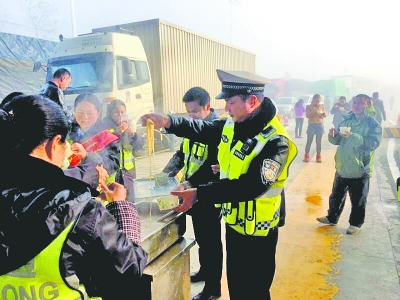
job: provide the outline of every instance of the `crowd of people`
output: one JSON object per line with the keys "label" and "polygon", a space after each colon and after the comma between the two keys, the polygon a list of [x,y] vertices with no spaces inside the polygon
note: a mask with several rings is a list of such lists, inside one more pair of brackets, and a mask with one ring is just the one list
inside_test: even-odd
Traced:
{"label": "crowd of people", "polygon": [[[124,101],[116,100],[107,105],[106,117],[102,119],[102,105],[96,95],[89,93],[77,95],[72,112],[66,108],[63,92],[72,81],[72,73],[60,68],[35,96],[14,92],[0,102],[0,133],[7,142],[0,149],[2,165],[8,176],[0,184],[0,239],[1,245],[0,282],[28,289],[33,284],[39,287],[52,281],[52,293],[70,299],[84,299],[98,297],[105,299],[127,299],[146,266],[147,254],[141,245],[140,219],[136,210],[133,181],[136,177],[134,154],[144,146],[144,140],[131,128]],[[200,86],[189,89],[182,98],[189,117],[154,114],[142,116],[143,124],[151,120],[157,128],[164,128],[168,133],[183,137],[182,145],[162,171],[166,177],[183,172],[182,182],[170,193],[181,198],[182,202],[175,210],[191,215],[196,240],[199,246],[200,269],[191,276],[191,282],[205,281],[204,289],[192,300],[213,300],[221,297],[221,280],[223,265],[223,251],[220,221],[225,220],[226,266],[230,299],[256,299],[261,295],[270,300],[270,289],[275,273],[275,258],[279,227],[284,226],[285,210],[284,189],[290,166],[297,154],[297,147],[277,117],[275,104],[263,94],[267,79],[249,72],[216,70],[223,89],[216,99],[225,99],[225,109],[230,117],[220,119],[210,106],[210,94]],[[304,118],[308,120],[304,162],[309,162],[312,142],[316,138],[316,162],[322,163],[321,152],[325,118],[329,112],[335,116],[327,137],[329,142],[338,146],[335,158],[336,172],[327,215],[316,219],[322,224],[336,225],[341,214],[348,191],[352,207],[347,234],[357,234],[364,222],[374,152],[380,144],[382,133],[381,121],[387,118],[378,93],[371,97],[360,93],[348,104],[344,95],[331,107],[325,107],[319,94],[314,95],[311,103],[306,105],[301,98],[294,107],[296,121],[295,138],[302,138]],[[243,253],[252,253],[250,262]]]}
{"label": "crowd of people", "polygon": [[[26,95],[18,92],[12,93],[3,99],[0,105],[0,132],[5,142],[0,151],[7,177],[0,185],[2,205],[0,227],[2,249],[0,253],[1,258],[0,285],[10,288],[1,292],[8,297],[17,297],[12,286],[17,286],[28,291],[34,282],[43,299],[50,295],[56,295],[64,299],[84,299],[96,297],[103,299],[128,299],[132,292],[132,287],[142,275],[147,261],[147,254],[141,245],[140,219],[134,204],[132,180],[135,176],[133,152],[143,146],[143,139],[133,132],[127,118],[124,103],[117,100],[110,106],[105,119],[101,119],[101,103],[94,94],[89,93],[77,95],[72,112],[66,108],[63,92],[71,82],[73,76],[67,69],[60,69],[55,72],[52,80],[44,85],[37,95]],[[51,286],[44,292],[43,287],[50,282]]]}

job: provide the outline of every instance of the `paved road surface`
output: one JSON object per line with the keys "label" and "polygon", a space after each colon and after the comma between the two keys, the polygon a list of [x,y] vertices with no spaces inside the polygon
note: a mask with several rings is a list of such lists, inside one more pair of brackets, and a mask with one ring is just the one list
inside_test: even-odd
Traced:
{"label": "paved road surface", "polygon": [[[323,140],[322,163],[315,163],[315,142],[312,146],[311,159],[309,163],[303,163],[305,140],[305,132],[303,132],[304,139],[294,139],[300,152],[291,166],[289,179],[286,187],[287,207],[286,225],[280,229],[278,246],[276,275],[272,287],[272,297],[279,300],[296,299],[352,299],[386,299],[400,299],[399,277],[400,273],[400,223],[398,206],[395,197],[396,190],[393,170],[399,170],[399,140],[384,139],[381,146],[376,152],[374,175],[371,181],[367,209],[366,221],[359,235],[351,236],[344,234],[348,226],[349,205],[348,201],[338,225],[333,227],[319,225],[315,218],[319,216],[324,216],[328,207],[328,198],[331,192],[334,173],[334,157],[336,146],[330,145],[325,134]],[[152,168],[150,168],[148,159],[137,160],[138,177],[147,177],[151,170],[152,174],[159,172],[172,156],[173,152],[164,152],[154,156],[151,161]],[[197,246],[191,249],[191,271],[198,271]],[[221,300],[229,299],[225,275],[225,271],[222,280],[223,290]],[[187,217],[186,237],[194,237],[190,217]],[[192,284],[191,295],[193,296],[202,290],[203,283]],[[290,135],[294,137],[294,123],[286,127]],[[331,117],[327,117],[325,128],[327,132],[331,122]],[[224,238],[224,228],[222,224],[223,234]],[[389,168],[388,157],[391,165]]]}

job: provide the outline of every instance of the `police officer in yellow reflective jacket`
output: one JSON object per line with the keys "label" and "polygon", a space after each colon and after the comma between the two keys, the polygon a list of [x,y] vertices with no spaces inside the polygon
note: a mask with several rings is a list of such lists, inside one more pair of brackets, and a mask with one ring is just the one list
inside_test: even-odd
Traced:
{"label": "police officer in yellow reflective jacket", "polygon": [[142,120],[152,119],[157,127],[164,127],[171,133],[200,142],[218,147],[218,161],[220,165],[220,179],[194,188],[185,189],[181,184],[172,194],[183,198],[183,204],[175,210],[185,211],[197,202],[211,201],[222,206],[223,217],[226,224],[226,253],[227,275],[230,299],[270,299],[269,291],[275,272],[275,256],[278,237],[278,225],[280,217],[281,194],[289,173],[289,166],[297,154],[297,149],[284,128],[275,116],[276,110],[271,100],[263,95],[265,84],[270,83],[267,79],[249,72],[216,70],[222,85],[222,91],[216,98],[226,100],[225,110],[230,114],[227,119],[210,122],[188,119],[183,117],[149,114],[144,116]]}
{"label": "police officer in yellow reflective jacket", "polygon": [[[195,237],[199,248],[198,252],[199,256],[200,267],[199,271],[191,275],[191,282],[205,281],[205,284],[202,292],[195,296],[192,300],[199,300],[204,299],[211,300],[219,298],[221,294],[221,281],[223,261],[223,247],[221,239],[221,221],[220,208],[216,208],[212,202],[205,202],[194,205],[187,213],[191,215]],[[206,144],[200,143],[187,138],[184,138],[180,148],[171,159],[163,171],[171,176],[175,176],[180,170],[183,172],[183,181],[190,182],[191,186],[195,187],[218,179],[219,174],[213,174],[212,165],[217,165],[217,146],[210,147]],[[200,87],[195,87],[188,90],[185,94],[183,98],[189,117],[202,120],[211,121],[219,117],[210,106],[210,97],[208,92]]]}

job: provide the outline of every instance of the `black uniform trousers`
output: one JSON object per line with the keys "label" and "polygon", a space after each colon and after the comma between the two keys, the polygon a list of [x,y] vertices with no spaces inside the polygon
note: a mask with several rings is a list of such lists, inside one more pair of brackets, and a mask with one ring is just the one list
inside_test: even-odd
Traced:
{"label": "black uniform trousers", "polygon": [[213,203],[196,203],[189,212],[192,218],[193,228],[196,241],[199,247],[198,253],[199,257],[200,269],[199,271],[204,275],[205,283],[203,291],[205,293],[217,296],[221,294],[221,280],[223,264],[223,247],[221,233],[221,209],[216,208]]}
{"label": "black uniform trousers", "polygon": [[360,227],[363,225],[365,217],[366,206],[370,179],[368,175],[360,178],[342,178],[337,172],[335,175],[332,192],[329,198],[328,220],[333,223],[337,223],[343,210],[347,192],[348,190],[351,202],[351,213],[349,219],[350,225]]}
{"label": "black uniform trousers", "polygon": [[266,300],[271,299],[269,291],[274,277],[276,264],[275,259],[276,248],[278,239],[278,226],[270,230],[267,236],[263,237],[248,236],[240,234],[228,225],[226,225],[226,253],[227,275],[230,300],[249,300],[258,299]]}

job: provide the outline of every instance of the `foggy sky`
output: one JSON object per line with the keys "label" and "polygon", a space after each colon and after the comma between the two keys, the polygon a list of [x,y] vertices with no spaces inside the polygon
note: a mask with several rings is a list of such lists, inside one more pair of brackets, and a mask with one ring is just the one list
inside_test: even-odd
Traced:
{"label": "foggy sky", "polygon": [[[76,29],[77,34],[89,33],[93,28],[145,20],[159,18],[198,33],[252,52],[256,53],[256,73],[271,78],[283,78],[286,74],[293,78],[308,80],[328,79],[332,76],[351,75],[361,76],[381,80],[386,84],[398,85],[400,81],[400,63],[398,47],[398,13],[393,0],[372,1],[368,0],[338,0],[334,1],[308,0],[281,0],[277,1],[259,0],[196,0],[101,0],[74,0]],[[2,1],[1,6],[0,20],[6,22],[0,22],[0,31],[30,36],[34,36],[28,21],[22,17],[21,8],[13,1]],[[53,18],[58,19],[54,32],[50,34],[42,32],[46,39],[56,40],[60,32],[66,37],[72,36],[70,1],[57,2],[58,11]]]}

